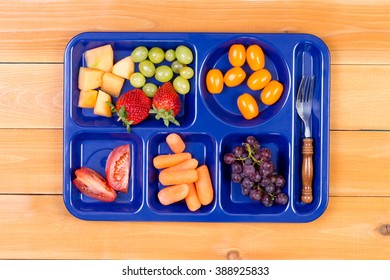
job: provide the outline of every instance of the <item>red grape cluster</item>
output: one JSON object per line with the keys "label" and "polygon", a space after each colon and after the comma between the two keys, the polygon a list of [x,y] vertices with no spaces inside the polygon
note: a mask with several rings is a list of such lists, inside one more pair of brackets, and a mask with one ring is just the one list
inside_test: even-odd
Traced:
{"label": "red grape cluster", "polygon": [[232,174],[231,178],[234,183],[240,183],[241,185],[242,194],[249,197],[255,201],[261,202],[264,206],[269,207],[275,204],[284,205],[288,203],[289,197],[281,191],[285,185],[285,181],[284,177],[276,172],[274,165],[271,160],[271,152],[268,148],[260,147],[259,141],[253,136],[248,136],[245,143],[240,146],[235,146],[231,153],[224,154],[224,163],[231,165]]}

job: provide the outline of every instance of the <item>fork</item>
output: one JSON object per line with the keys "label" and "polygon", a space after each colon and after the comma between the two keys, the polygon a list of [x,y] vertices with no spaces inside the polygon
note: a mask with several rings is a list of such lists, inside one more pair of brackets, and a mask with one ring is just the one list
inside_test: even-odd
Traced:
{"label": "fork", "polygon": [[302,120],[304,124],[305,129],[303,142],[302,147],[302,168],[301,172],[302,178],[302,188],[301,201],[304,203],[311,203],[313,199],[312,189],[313,173],[313,141],[311,133],[311,129],[310,120],[312,109],[312,103],[314,88],[314,76],[312,75],[310,76],[303,76],[299,87],[296,102],[296,109],[298,114]]}

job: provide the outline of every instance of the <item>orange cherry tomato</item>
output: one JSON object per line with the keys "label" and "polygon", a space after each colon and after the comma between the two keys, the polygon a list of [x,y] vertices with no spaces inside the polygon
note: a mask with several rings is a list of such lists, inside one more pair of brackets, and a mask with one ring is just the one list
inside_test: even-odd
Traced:
{"label": "orange cherry tomato", "polygon": [[243,66],[245,62],[246,58],[246,52],[245,47],[241,44],[233,44],[230,48],[228,53],[228,57],[229,61],[232,66]]}
{"label": "orange cherry tomato", "polygon": [[254,118],[258,116],[259,112],[258,105],[254,97],[247,93],[243,93],[245,94],[240,95],[237,100],[237,104],[240,112],[243,116],[245,119],[249,120]]}
{"label": "orange cherry tomato", "polygon": [[224,84],[224,80],[222,72],[218,69],[212,69],[210,70],[209,70],[206,76],[206,85],[209,92],[210,93],[215,94],[219,94],[222,92]]}
{"label": "orange cherry tomato", "polygon": [[272,77],[270,72],[266,69],[265,68],[261,69],[252,73],[249,77],[247,81],[247,83],[248,87],[252,90],[258,90],[262,89],[270,82]]}
{"label": "orange cherry tomato", "polygon": [[224,76],[224,81],[225,85],[229,87],[233,87],[237,86],[243,82],[245,80],[246,76],[246,72],[240,67],[233,67],[226,72]]}
{"label": "orange cherry tomato", "polygon": [[281,96],[283,91],[283,85],[279,82],[275,80],[273,80],[269,82],[263,90],[261,94],[261,101],[266,105],[271,105],[277,102]]}
{"label": "orange cherry tomato", "polygon": [[254,71],[260,70],[260,69],[264,68],[265,62],[264,54],[263,51],[260,46],[256,45],[252,45],[247,48],[246,56],[247,62],[250,68]]}

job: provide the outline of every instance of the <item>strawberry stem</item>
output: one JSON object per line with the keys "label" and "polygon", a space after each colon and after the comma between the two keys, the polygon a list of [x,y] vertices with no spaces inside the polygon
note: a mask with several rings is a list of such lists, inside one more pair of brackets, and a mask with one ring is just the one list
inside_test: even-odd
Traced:
{"label": "strawberry stem", "polygon": [[126,118],[128,118],[128,115],[124,106],[122,106],[119,110],[118,112],[117,108],[110,102],[106,102],[110,107],[112,112],[117,114],[118,117],[117,122],[122,121],[123,127],[124,125],[129,133],[130,133],[131,128],[131,124],[134,122],[131,120],[130,121]]}
{"label": "strawberry stem", "polygon": [[173,110],[166,111],[165,109],[157,109],[153,104],[152,108],[153,107],[149,112],[151,114],[155,114],[156,116],[155,115],[156,120],[158,120],[162,119],[165,125],[166,126],[168,127],[170,123],[172,123],[178,126],[180,126],[179,122],[175,119],[174,113]]}

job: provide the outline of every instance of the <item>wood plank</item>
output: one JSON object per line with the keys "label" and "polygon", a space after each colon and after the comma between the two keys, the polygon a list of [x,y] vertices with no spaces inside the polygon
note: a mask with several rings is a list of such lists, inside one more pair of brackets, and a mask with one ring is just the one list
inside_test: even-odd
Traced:
{"label": "wood plank", "polygon": [[[0,64],[0,107],[0,128],[63,128],[62,116],[63,104],[63,64]],[[331,90],[330,119],[331,129],[340,130],[390,130],[390,95],[386,93],[390,85],[390,66],[386,65],[332,65],[331,70]]]}
{"label": "wood plank", "polygon": [[389,222],[390,206],[390,197],[353,197],[337,197],[331,198],[328,208],[322,216],[314,222],[301,224],[237,223],[165,223],[143,222],[95,222],[78,220],[69,214],[65,208],[61,196],[0,195],[0,208],[8,211],[0,211],[0,259],[209,259],[226,259],[229,250],[238,250],[241,259],[390,259],[389,238],[380,233],[380,226]]}
{"label": "wood plank", "polygon": [[383,65],[335,65],[331,67],[331,91],[330,120],[332,129],[336,129],[361,130],[365,129],[370,130],[390,130],[390,96],[387,91],[390,87],[390,67]]}
{"label": "wood plank", "polygon": [[[284,1],[282,6],[279,2],[269,1],[205,1],[159,1],[152,4],[148,1],[126,2],[114,0],[109,3],[103,0],[85,1],[67,0],[41,4],[31,1],[9,1],[0,2],[0,25],[2,29],[0,36],[0,62],[62,62],[65,45],[76,34],[87,31],[132,31],[163,32],[172,31],[195,32],[239,32],[312,33],[322,38],[329,46],[334,64],[390,64],[390,55],[388,51],[390,44],[390,4],[385,0],[370,2],[357,0],[351,1],[334,0],[330,3],[324,0],[310,1]],[[326,17],[326,24],[317,19]]]}
{"label": "wood plank", "polygon": [[29,194],[34,193],[43,194],[47,193],[52,194],[58,194],[62,193],[62,130],[36,130],[0,129],[0,162],[1,176],[0,193],[11,193],[16,194],[20,193]]}
{"label": "wood plank", "polygon": [[[0,193],[23,194],[62,194],[62,130],[30,130],[0,129],[0,167],[2,171],[2,184],[0,184]],[[332,131],[330,135],[330,196],[390,196],[388,185],[390,178],[390,132],[344,131]]]}
{"label": "wood plank", "polygon": [[63,64],[0,64],[0,128],[62,128],[63,110],[63,90],[62,86],[63,76]]}

